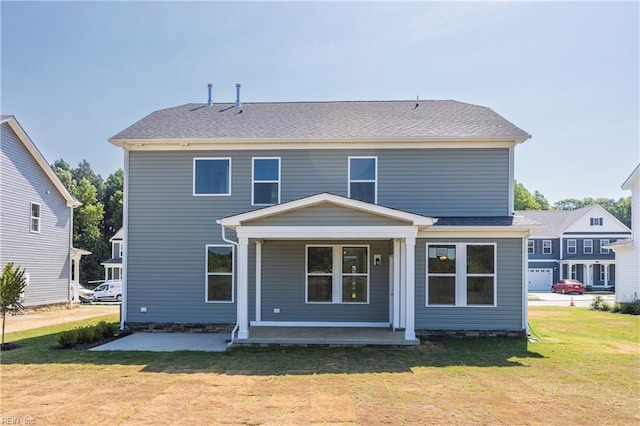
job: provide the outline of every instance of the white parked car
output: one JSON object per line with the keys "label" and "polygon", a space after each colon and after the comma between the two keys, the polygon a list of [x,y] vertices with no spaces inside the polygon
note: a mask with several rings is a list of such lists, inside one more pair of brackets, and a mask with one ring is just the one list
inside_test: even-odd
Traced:
{"label": "white parked car", "polygon": [[[81,285],[78,285],[78,289],[79,301],[82,303],[88,303],[92,301],[93,301],[93,291],[88,289],[87,289]],[[71,282],[71,293],[72,301],[75,297],[75,282]]]}
{"label": "white parked car", "polygon": [[122,281],[106,281],[105,283],[101,284],[93,290],[93,301],[110,300],[114,300],[120,302],[122,301]]}

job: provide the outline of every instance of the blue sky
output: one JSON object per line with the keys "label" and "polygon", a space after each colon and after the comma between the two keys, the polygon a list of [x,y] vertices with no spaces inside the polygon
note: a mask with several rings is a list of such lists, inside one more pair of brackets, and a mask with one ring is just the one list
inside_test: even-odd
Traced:
{"label": "blue sky", "polygon": [[1,2],[1,112],[15,115],[50,163],[61,157],[74,166],[85,158],[103,178],[122,166],[122,152],[108,143],[107,139],[152,111],[185,103],[206,101],[207,83],[214,84],[214,102],[235,101],[235,83],[242,83],[242,102],[271,101],[362,100],[451,99],[489,107],[534,136],[516,149],[516,178],[530,190],[538,190],[552,202],[567,198],[630,196],[619,187],[640,160],[640,28],[639,2],[412,2],[408,3],[212,2]]}

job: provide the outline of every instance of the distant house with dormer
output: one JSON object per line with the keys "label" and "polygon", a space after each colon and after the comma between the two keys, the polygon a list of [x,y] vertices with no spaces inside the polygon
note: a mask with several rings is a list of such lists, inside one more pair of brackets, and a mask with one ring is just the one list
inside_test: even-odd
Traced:
{"label": "distant house with dormer", "polygon": [[111,258],[101,263],[101,264],[105,269],[105,280],[122,280],[122,271],[123,235],[123,230],[121,227],[110,239],[109,241],[111,245]]}
{"label": "distant house with dormer", "polygon": [[548,291],[553,283],[564,278],[578,279],[587,286],[604,289],[616,287],[616,255],[607,245],[630,237],[632,231],[598,204],[580,208],[581,209],[552,211],[516,211],[516,215],[541,223],[542,227],[533,230],[527,246],[529,287],[529,291]]}

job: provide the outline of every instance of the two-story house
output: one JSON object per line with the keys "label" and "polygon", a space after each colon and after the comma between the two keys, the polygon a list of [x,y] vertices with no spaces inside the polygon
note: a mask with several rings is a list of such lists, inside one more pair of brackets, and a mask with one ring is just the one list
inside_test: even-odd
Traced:
{"label": "two-story house", "polygon": [[595,289],[607,289],[616,286],[616,264],[615,253],[607,246],[615,241],[629,237],[631,230],[598,204],[572,210],[540,211],[517,211],[516,214],[540,223],[542,227],[533,230],[527,246],[529,274],[529,291],[549,291],[553,283],[564,278],[576,279]]}
{"label": "two-story house", "polygon": [[630,190],[632,203],[631,211],[632,215],[632,233],[631,237],[612,242],[608,247],[615,251],[618,262],[618,277],[616,289],[616,300],[619,302],[630,302],[640,300],[640,165],[638,165],[621,186],[623,190]]}
{"label": "two-story house", "polygon": [[111,257],[100,264],[105,268],[105,281],[116,280],[122,280],[122,262],[123,240],[122,236],[123,234],[123,228],[120,228],[110,239],[109,241],[111,245]]}
{"label": "two-story house", "polygon": [[13,115],[1,115],[0,166],[0,268],[11,262],[25,271],[28,284],[21,303],[27,307],[65,303],[73,300],[78,301],[77,286],[72,286],[72,277],[79,277],[79,264],[81,256],[91,252],[72,247],[72,227],[73,209],[80,204],[66,189],[31,139]]}
{"label": "two-story house", "polygon": [[260,327],[382,327],[400,333],[407,342],[416,342],[416,336],[450,332],[524,336],[527,322],[526,243],[532,222],[513,216],[514,149],[531,136],[487,107],[452,101],[381,101],[240,103],[239,96],[235,104],[187,104],[154,112],[109,139],[125,152],[123,281],[124,285],[123,327],[138,330],[169,322],[174,327],[235,325],[238,341],[252,342],[252,331]]}

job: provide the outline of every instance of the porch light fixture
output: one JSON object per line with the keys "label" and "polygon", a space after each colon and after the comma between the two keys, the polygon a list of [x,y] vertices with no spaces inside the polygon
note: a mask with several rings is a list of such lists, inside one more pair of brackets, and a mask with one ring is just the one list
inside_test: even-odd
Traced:
{"label": "porch light fixture", "polygon": [[442,255],[438,256],[438,259],[443,261],[446,260],[447,260],[447,256],[445,255]]}

